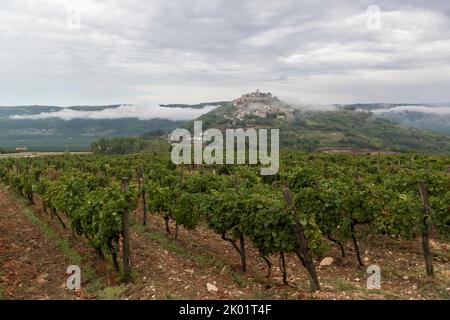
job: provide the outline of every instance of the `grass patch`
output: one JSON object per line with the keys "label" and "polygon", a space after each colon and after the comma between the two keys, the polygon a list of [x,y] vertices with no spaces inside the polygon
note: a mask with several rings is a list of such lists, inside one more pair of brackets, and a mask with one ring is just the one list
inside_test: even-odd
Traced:
{"label": "grass patch", "polygon": [[374,297],[366,295],[362,295],[361,298],[361,300],[364,300],[377,301],[381,299],[378,297]]}
{"label": "grass patch", "polygon": [[268,289],[266,290],[259,290],[253,293],[253,298],[256,300],[299,300],[299,299],[296,295],[286,291],[283,291],[278,293],[274,290],[272,289]]}
{"label": "grass patch", "polygon": [[385,291],[381,290],[366,290],[364,295],[361,296],[361,299],[368,300],[402,300],[402,297],[401,297],[390,292]]}
{"label": "grass patch", "polygon": [[[4,290],[1,284],[0,287],[0,300],[5,300],[3,290]],[[0,278],[3,277],[3,274],[0,270]]]}
{"label": "grass patch", "polygon": [[88,284],[85,288],[88,293],[92,294],[96,294],[104,288],[105,288],[105,285],[102,279],[97,276],[95,271],[92,267],[89,267],[82,269],[82,280],[86,280]]}
{"label": "grass patch", "polygon": [[400,269],[394,266],[393,266],[385,265],[387,266],[383,266],[383,268],[381,271],[382,278],[387,279],[395,279],[402,278],[405,276],[407,276],[412,279],[413,278],[410,274],[411,270],[407,272]]}
{"label": "grass patch", "polygon": [[450,291],[447,291],[447,286],[443,285],[437,285],[432,283],[428,283],[421,288],[420,293],[421,295],[426,297],[429,299],[435,299],[450,300]]}
{"label": "grass patch", "polygon": [[441,260],[445,262],[450,262],[450,252],[441,250],[433,249],[433,253],[434,257]]}
{"label": "grass patch", "polygon": [[298,300],[298,296],[297,298],[296,296],[291,294],[288,292],[281,292],[280,297],[281,300]]}
{"label": "grass patch", "polygon": [[334,281],[334,284],[337,289],[341,291],[355,291],[357,288],[350,282],[346,280],[339,278],[338,279]]}
{"label": "grass patch", "polygon": [[173,294],[169,294],[171,293],[167,294],[166,295],[166,299],[169,300],[181,300],[181,298]]}
{"label": "grass patch", "polygon": [[404,299],[402,297],[391,292],[384,291],[380,291],[380,292],[383,296],[382,300],[400,300]]}
{"label": "grass patch", "polygon": [[119,300],[121,295],[127,290],[127,286],[125,285],[121,285],[119,286],[115,286],[107,287],[97,293],[97,299],[100,300]]}
{"label": "grass patch", "polygon": [[249,283],[248,281],[241,273],[233,271],[230,271],[230,275],[232,279],[238,286],[243,287],[248,287]]}
{"label": "grass patch", "polygon": [[262,290],[260,291],[256,291],[253,296],[255,300],[274,300],[275,298],[275,292],[274,294],[273,290]]}

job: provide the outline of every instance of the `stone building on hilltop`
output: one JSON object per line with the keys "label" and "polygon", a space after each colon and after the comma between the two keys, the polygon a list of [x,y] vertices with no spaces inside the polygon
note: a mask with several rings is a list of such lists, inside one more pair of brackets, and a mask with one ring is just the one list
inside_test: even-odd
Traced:
{"label": "stone building on hilltop", "polygon": [[270,105],[277,103],[281,102],[280,101],[277,97],[273,97],[271,93],[270,92],[266,93],[261,92],[259,89],[256,92],[245,94],[240,97],[241,98],[235,99],[232,104],[236,107],[247,107],[253,104],[259,104]]}
{"label": "stone building on hilltop", "polygon": [[258,89],[256,92],[245,94],[233,101],[233,105],[235,109],[233,113],[234,118],[241,121],[249,117],[282,119],[289,120],[293,118],[294,110],[289,106],[278,98],[273,96],[270,92],[264,93]]}

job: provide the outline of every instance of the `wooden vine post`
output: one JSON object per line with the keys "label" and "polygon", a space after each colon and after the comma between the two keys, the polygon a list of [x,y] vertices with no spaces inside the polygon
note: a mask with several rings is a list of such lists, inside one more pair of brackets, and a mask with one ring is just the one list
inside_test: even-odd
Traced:
{"label": "wooden vine post", "polygon": [[297,253],[303,265],[307,270],[309,274],[311,288],[313,291],[317,291],[321,290],[320,285],[317,274],[314,264],[313,260],[309,251],[309,245],[302,226],[296,209],[292,199],[291,193],[289,188],[286,183],[284,189],[284,193],[285,199],[294,217],[294,222],[293,229],[296,236],[299,247]]}
{"label": "wooden vine post", "polygon": [[143,225],[146,226],[147,224],[147,214],[148,216],[146,199],[145,180],[145,176],[144,171],[141,167],[140,169],[139,174],[139,187],[141,190],[141,194],[143,210]]}
{"label": "wooden vine post", "polygon": [[144,226],[147,225],[147,214],[148,216],[147,207],[146,198],[145,183],[145,179],[143,175],[142,182],[142,196],[143,214],[143,224]]}
{"label": "wooden vine post", "polygon": [[423,209],[423,222],[421,238],[423,251],[425,262],[427,275],[432,277],[434,276],[433,259],[432,253],[430,247],[430,226],[428,222],[428,218],[431,212],[431,207],[429,203],[427,187],[426,186],[425,181],[419,181],[419,189],[421,197]]}
{"label": "wooden vine post", "polygon": [[[243,232],[239,232],[239,250],[236,250],[239,252],[241,259],[241,268],[243,272],[246,272],[247,268],[246,255],[245,240]],[[234,172],[235,186],[236,193],[238,194],[241,192],[240,187],[240,183],[239,178],[235,170]]]}
{"label": "wooden vine post", "polygon": [[[130,238],[129,214],[129,213],[126,209],[122,215],[122,236],[123,238],[122,243],[123,265],[123,281],[126,282],[130,281],[131,277],[131,261]],[[121,182],[121,186],[122,192],[127,193],[129,190],[129,178],[122,178]]]}

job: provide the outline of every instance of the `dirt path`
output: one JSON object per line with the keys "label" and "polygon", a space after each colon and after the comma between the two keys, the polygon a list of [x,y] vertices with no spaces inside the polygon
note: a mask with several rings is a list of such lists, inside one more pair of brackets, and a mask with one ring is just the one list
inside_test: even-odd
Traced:
{"label": "dirt path", "polygon": [[40,228],[29,220],[24,213],[25,208],[7,191],[0,187],[0,283],[3,299],[74,299],[74,294],[65,288],[65,271],[70,262],[61,252],[56,242],[44,234]]}

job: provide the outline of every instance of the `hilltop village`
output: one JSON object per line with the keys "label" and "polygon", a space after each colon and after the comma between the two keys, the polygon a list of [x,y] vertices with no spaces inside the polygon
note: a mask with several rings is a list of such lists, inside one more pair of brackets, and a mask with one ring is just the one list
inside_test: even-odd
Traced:
{"label": "hilltop village", "polygon": [[[216,128],[222,131],[227,129],[236,127],[251,128],[271,127],[276,123],[293,120],[295,116],[295,110],[277,97],[272,95],[270,92],[266,93],[256,90],[255,92],[244,94],[240,97],[230,102],[225,103],[226,110],[219,112],[215,110],[211,112],[213,121],[207,121],[208,125],[204,128]],[[192,142],[199,141],[203,141],[203,132],[194,132],[193,136],[189,138]],[[172,143],[173,141],[173,134],[168,134],[167,139]],[[212,122],[215,124],[211,126]]]}
{"label": "hilltop village", "polygon": [[224,117],[228,120],[247,120],[253,118],[272,119],[291,120],[294,116],[294,109],[282,101],[277,97],[273,96],[270,92],[265,93],[258,90],[255,92],[245,94],[233,101],[233,111],[231,115],[225,115]]}

